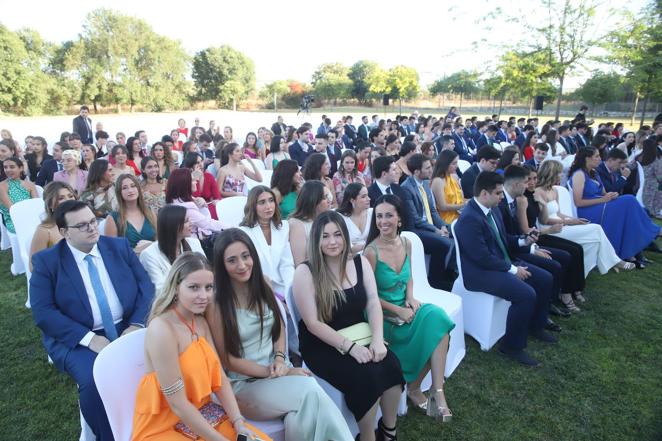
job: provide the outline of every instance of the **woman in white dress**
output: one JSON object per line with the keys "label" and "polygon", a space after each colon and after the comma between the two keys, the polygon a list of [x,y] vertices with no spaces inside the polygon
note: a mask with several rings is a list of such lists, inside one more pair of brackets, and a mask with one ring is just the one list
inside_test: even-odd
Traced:
{"label": "woman in white dress", "polygon": [[370,199],[366,185],[359,183],[351,183],[345,189],[343,195],[341,204],[337,211],[342,217],[348,229],[351,245],[351,250],[353,254],[361,253],[365,246],[370,227],[370,220],[372,216],[372,208],[370,208]]}
{"label": "woman in white dress", "polygon": [[290,226],[289,240],[294,261],[295,267],[307,260],[307,244],[313,222],[319,214],[329,210],[330,205],[333,201],[333,195],[327,186],[319,180],[306,181],[302,187],[297,197],[295,211],[289,216],[289,228]]}
{"label": "woman in white dress", "polygon": [[157,240],[151,244],[140,253],[139,259],[155,286],[156,292],[160,291],[175,259],[184,252],[189,251],[204,254],[200,241],[191,234],[191,224],[185,207],[178,205],[167,205],[159,211],[157,219]]}
{"label": "woman in white dress", "polygon": [[535,191],[535,196],[543,203],[539,222],[544,225],[562,224],[562,230],[555,235],[582,245],[584,252],[584,263],[585,277],[596,265],[601,274],[606,274],[612,267],[616,270],[630,270],[634,268],[634,264],[622,261],[619,257],[599,224],[591,224],[588,220],[574,217],[560,212],[559,197],[554,185],[559,185],[564,166],[559,162],[554,160],[543,161],[538,171],[538,186]]}

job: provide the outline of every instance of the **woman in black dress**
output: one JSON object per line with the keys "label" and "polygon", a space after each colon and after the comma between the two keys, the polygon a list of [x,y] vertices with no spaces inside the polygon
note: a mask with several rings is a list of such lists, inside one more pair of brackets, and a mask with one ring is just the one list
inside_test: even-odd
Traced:
{"label": "woman in black dress", "polygon": [[[308,244],[309,261],[297,267],[294,278],[293,290],[294,298],[302,319],[299,323],[300,350],[306,365],[317,375],[342,392],[346,402],[358,422],[361,440],[368,441],[375,439],[374,424],[378,402],[383,416],[378,423],[377,440],[395,440],[397,409],[404,382],[399,362],[396,356],[386,349],[383,338],[383,319],[372,268],[366,259],[358,255],[350,259],[349,235],[342,217],[336,212],[328,211],[319,215],[313,223]],[[361,322],[367,321],[372,332],[372,341],[368,347],[357,344],[341,335],[338,331]]]}

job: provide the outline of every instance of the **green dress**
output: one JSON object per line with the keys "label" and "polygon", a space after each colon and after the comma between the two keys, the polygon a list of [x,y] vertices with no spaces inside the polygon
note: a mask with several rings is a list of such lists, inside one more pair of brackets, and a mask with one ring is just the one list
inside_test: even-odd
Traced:
{"label": "green dress", "polygon": [[297,197],[299,195],[293,191],[284,196],[282,200],[279,205],[281,213],[281,219],[287,219],[290,214],[295,210]]}
{"label": "green dress", "polygon": [[[417,379],[424,366],[429,360],[434,350],[445,335],[455,327],[454,323],[441,308],[431,304],[422,304],[411,323],[399,326],[384,319],[384,339],[389,343],[389,349],[393,351],[399,359],[405,381],[409,383]],[[375,275],[378,293],[380,299],[401,307],[405,305],[407,283],[411,276],[409,256],[407,254],[399,272],[397,272],[379,259],[379,252],[374,242],[369,245],[374,251],[376,255]]]}
{"label": "green dress", "polygon": [[[13,204],[25,200],[30,199],[31,197],[30,191],[22,186],[22,180],[7,179],[8,191],[8,197]],[[1,213],[6,227],[9,232],[15,234],[15,228],[9,212],[9,208],[4,206],[3,204],[0,204],[0,213]]]}
{"label": "green dress", "polygon": [[[135,248],[140,240],[155,241],[156,237],[153,225],[145,218],[141,231],[139,233],[136,229],[130,222],[126,221],[125,236],[130,244],[131,248]],[[110,213],[114,220],[117,226],[119,223],[119,213],[114,211]]]}

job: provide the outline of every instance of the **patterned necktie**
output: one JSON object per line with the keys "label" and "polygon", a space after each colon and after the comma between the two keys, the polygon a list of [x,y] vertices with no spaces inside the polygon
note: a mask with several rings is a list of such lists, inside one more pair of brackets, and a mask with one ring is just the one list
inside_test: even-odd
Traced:
{"label": "patterned necktie", "polygon": [[388,194],[392,194],[392,191],[390,186],[389,185],[386,189],[386,193]]}
{"label": "patterned necktie", "polygon": [[487,213],[488,222],[491,227],[496,240],[503,254],[504,259],[508,265],[511,265],[511,260],[506,249],[501,237],[494,219],[492,215],[491,211]]}
{"label": "patterned necktie", "polygon": [[87,255],[84,259],[87,263],[91,282],[99,308],[106,337],[111,341],[117,339],[118,337],[111,311],[106,294],[103,289],[98,270],[91,255]]}
{"label": "patterned necktie", "polygon": [[509,203],[509,207],[511,216],[512,218],[516,218],[516,202],[514,199],[513,201]]}
{"label": "patterned necktie", "polygon": [[418,188],[424,205],[425,213],[427,221],[429,224],[433,224],[430,208],[429,202],[425,191],[423,186],[419,184]]}

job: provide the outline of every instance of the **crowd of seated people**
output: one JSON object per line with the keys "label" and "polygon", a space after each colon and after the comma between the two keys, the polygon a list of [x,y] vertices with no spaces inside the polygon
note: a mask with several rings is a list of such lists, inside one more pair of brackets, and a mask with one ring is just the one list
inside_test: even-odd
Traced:
{"label": "crowd of seated people", "polygon": [[[429,259],[428,282],[435,288],[448,289],[461,270],[466,289],[485,292],[511,302],[500,353],[526,366],[539,363],[526,352],[528,336],[554,345],[562,328],[548,316],[576,314],[586,299],[586,279],[591,269],[625,271],[648,266],[643,250],[660,251],[655,242],[662,232],[650,218],[661,216],[662,122],[634,134],[606,125],[595,132],[585,120],[547,122],[540,128],[536,119],[463,118],[456,114],[440,118],[415,114],[388,121],[365,117],[357,129],[348,115],[335,123],[325,116],[314,137],[311,123],[292,128],[280,120],[237,141],[231,127],[187,128],[184,120],[150,147],[145,130],[127,138],[121,131],[115,144],[102,129],[93,137],[67,132],[49,149],[47,140],[36,135],[24,148],[10,137],[0,141],[0,213],[10,235],[14,230],[9,208],[22,200],[38,197],[36,184],[43,187],[45,215],[34,234],[30,252],[32,313],[54,364],[78,382],[82,414],[100,440],[113,439],[90,371],[97,353],[122,334],[147,326],[145,376],[140,384],[134,421],[134,440],[172,432],[178,420],[208,440],[241,433],[265,435],[244,420],[284,420],[286,439],[353,439],[341,414],[311,375],[320,377],[340,391],[358,424],[361,440],[396,440],[397,405],[404,386],[413,406],[444,422],[452,420],[444,389],[444,370],[453,323],[441,308],[418,302],[412,272],[412,243],[400,235],[407,230],[418,236]],[[247,195],[240,227],[229,229],[216,201]],[[198,409],[210,404],[213,392],[229,419],[214,429]],[[560,192],[568,192],[578,214],[563,211]],[[433,386],[427,395],[421,391],[421,381],[430,372]],[[461,252],[461,268],[457,268],[452,223]],[[270,182],[263,181],[262,170],[273,170]],[[82,295],[90,309],[70,299]],[[632,196],[641,188],[644,206]],[[370,337],[366,343],[354,338],[358,332]],[[292,354],[300,355],[307,368],[302,368]],[[460,161],[472,164],[462,174]],[[285,304],[290,290],[295,304]],[[181,391],[203,387],[193,395]],[[154,410],[153,400],[164,403]],[[376,421],[377,406],[383,417]]]}

